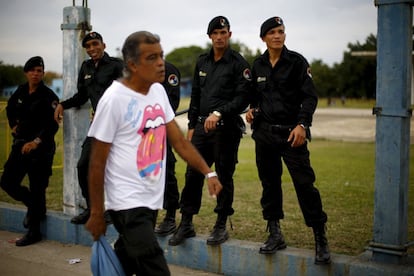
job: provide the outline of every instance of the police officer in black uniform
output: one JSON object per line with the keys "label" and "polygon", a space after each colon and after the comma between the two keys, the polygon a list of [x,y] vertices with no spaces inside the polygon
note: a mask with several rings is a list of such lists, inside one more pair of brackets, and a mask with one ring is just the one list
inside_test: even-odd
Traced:
{"label": "police officer in black uniform", "polygon": [[326,214],[323,210],[319,191],[314,187],[315,175],[310,163],[306,138],[310,139],[309,127],[311,126],[313,114],[317,105],[317,94],[312,80],[308,63],[302,55],[288,49],[284,44],[285,38],[285,27],[283,21],[280,17],[271,17],[261,25],[260,36],[267,46],[267,50],[254,61],[252,69],[253,91],[251,106],[246,115],[247,122],[252,123],[253,132],[252,136],[256,145],[256,162],[263,189],[261,201],[263,212],[263,218],[267,221],[270,234],[268,239],[260,249],[261,254],[270,254],[287,247],[280,229],[279,220],[284,218],[282,196],[281,180],[282,170],[282,158],[285,163],[291,176],[306,225],[313,228],[316,246],[315,264],[326,264],[330,262],[330,255],[325,232]]}
{"label": "police officer in black uniform", "polygon": [[[210,167],[214,162],[218,177],[224,188],[217,198],[217,204],[214,210],[217,214],[217,219],[212,232],[206,243],[210,245],[217,245],[226,241],[229,236],[226,230],[226,222],[228,217],[235,213],[232,207],[234,190],[233,175],[237,161],[238,149],[243,130],[244,123],[239,115],[247,106],[248,91],[251,84],[251,79],[249,66],[245,59],[238,53],[230,48],[229,41],[231,36],[229,20],[223,16],[217,16],[210,21],[207,32],[212,42],[212,48],[209,53],[201,55],[198,59],[195,67],[190,106],[188,116],[188,137],[204,158]],[[177,230],[169,241],[169,245],[177,245],[182,243],[185,239],[196,235],[192,221],[193,215],[198,214],[201,204],[203,182],[205,177],[213,177],[215,173],[204,176],[187,166],[185,186],[181,194],[180,209],[183,218]]]}
{"label": "police officer in black uniform", "polygon": [[[52,171],[53,158],[55,153],[55,144],[54,137],[59,127],[53,118],[54,112],[59,100],[55,93],[44,84],[42,80],[44,75],[44,63],[42,57],[36,56],[29,59],[24,66],[24,70],[27,80],[26,84],[20,85],[8,101],[6,111],[9,125],[12,130],[13,143],[9,157],[4,166],[4,171],[0,181],[0,185],[13,199],[23,202],[27,207],[27,213],[23,223],[24,227],[29,231],[20,239],[15,242],[16,246],[25,246],[41,241],[40,222],[46,217],[46,191]],[[29,188],[20,184],[27,173],[29,181]]]}
{"label": "police officer in black uniform", "polygon": [[[166,211],[166,214],[163,220],[155,229],[155,233],[161,236],[165,236],[173,233],[176,229],[176,224],[175,219],[176,215],[176,211],[179,207],[179,198],[178,183],[175,174],[175,170],[176,158],[172,150],[170,143],[167,141],[166,173],[166,182],[163,207]],[[180,103],[180,85],[181,75],[178,69],[172,64],[166,61],[165,62],[165,79],[162,84],[166,90],[169,100],[175,113]]]}
{"label": "police officer in black uniform", "polygon": [[[101,35],[96,32],[91,32],[86,35],[82,41],[82,45],[85,49],[90,58],[82,63],[78,77],[77,87],[78,91],[70,98],[60,103],[57,107],[55,113],[55,120],[58,122],[62,121],[64,109],[76,107],[78,108],[90,100],[93,112],[94,112],[99,100],[105,91],[112,83],[116,79],[122,76],[123,67],[124,67],[122,60],[114,57],[111,57],[104,51],[106,46]],[[86,137],[83,143],[80,157],[77,164],[78,180],[82,193],[82,195],[85,199],[88,207],[80,214],[72,218],[71,222],[75,224],[85,224],[88,219],[90,214],[89,205],[88,183],[87,179],[88,175],[89,159],[91,143],[91,138]],[[105,217],[109,220],[109,216]]]}

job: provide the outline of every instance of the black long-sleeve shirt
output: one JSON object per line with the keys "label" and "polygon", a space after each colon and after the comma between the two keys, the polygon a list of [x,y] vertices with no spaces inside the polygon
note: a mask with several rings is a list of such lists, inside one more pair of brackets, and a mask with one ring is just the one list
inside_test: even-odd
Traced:
{"label": "black long-sleeve shirt", "polygon": [[70,98],[62,102],[61,103],[64,109],[75,107],[79,107],[86,103],[89,98],[93,109],[95,111],[99,100],[107,88],[111,85],[113,81],[122,76],[122,72],[124,67],[123,61],[117,58],[111,57],[105,52],[103,57],[99,61],[97,67],[92,59],[89,59],[83,62],[79,71],[77,85],[78,91]]}
{"label": "black long-sleeve shirt", "polygon": [[260,118],[268,123],[273,124],[289,125],[302,124],[306,126],[311,126],[313,114],[316,108],[318,100],[315,87],[311,77],[309,64],[303,56],[293,51],[289,50],[284,46],[279,60],[273,68],[269,60],[269,54],[267,50],[259,57],[254,61],[252,69],[253,87],[251,102],[251,107],[258,107],[260,111]]}
{"label": "black long-sleeve shirt", "polygon": [[9,99],[6,108],[6,112],[10,128],[17,126],[14,138],[27,142],[34,140],[36,138],[40,138],[41,141],[39,149],[49,149],[54,146],[54,136],[59,127],[54,118],[54,111],[59,101],[59,100],[55,93],[42,82],[41,82],[35,91],[30,94],[28,82],[19,86]]}
{"label": "black long-sleeve shirt", "polygon": [[197,122],[198,116],[207,116],[214,111],[219,111],[222,115],[223,121],[227,118],[233,118],[239,115],[248,105],[248,94],[251,83],[251,78],[250,67],[247,61],[238,53],[230,48],[228,48],[220,60],[214,62],[214,53],[211,49],[209,53],[201,55],[198,59],[196,64],[192,86],[191,101],[188,116],[189,121],[188,125],[189,129],[193,129]]}

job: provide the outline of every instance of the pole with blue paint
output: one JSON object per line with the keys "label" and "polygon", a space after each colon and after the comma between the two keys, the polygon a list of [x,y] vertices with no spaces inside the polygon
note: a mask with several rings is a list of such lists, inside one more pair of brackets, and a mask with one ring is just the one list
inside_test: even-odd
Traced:
{"label": "pole with blue paint", "polygon": [[377,62],[377,95],[374,113],[377,117],[376,122],[376,155],[374,217],[373,238],[369,248],[373,253],[372,257],[374,261],[395,264],[403,264],[407,258],[408,236],[408,194],[410,135],[410,126],[411,112],[410,105],[412,69],[412,10],[413,0],[376,0],[375,4],[378,8]]}
{"label": "pole with blue paint", "polygon": [[[63,192],[63,212],[68,215],[74,215],[78,214],[80,210],[80,206],[84,206],[85,202],[81,194],[78,182],[77,171],[77,162],[80,155],[82,143],[87,134],[90,118],[90,104],[86,104],[78,109],[69,109],[64,111],[63,128],[64,153]],[[61,26],[63,33],[63,99],[66,99],[74,95],[77,91],[77,79],[81,64],[86,57],[86,53],[82,47],[81,42],[87,31],[91,30],[90,21],[90,11],[87,7],[87,2],[83,1],[81,6],[75,6],[75,1],[73,1],[73,6],[64,8],[63,13],[63,22]]]}

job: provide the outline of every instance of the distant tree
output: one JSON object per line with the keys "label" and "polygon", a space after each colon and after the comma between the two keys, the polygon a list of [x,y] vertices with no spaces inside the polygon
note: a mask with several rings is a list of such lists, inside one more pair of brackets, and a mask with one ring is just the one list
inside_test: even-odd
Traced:
{"label": "distant tree", "polygon": [[243,43],[238,41],[233,42],[232,40],[231,45],[232,49],[240,53],[246,60],[250,65],[250,67],[253,63],[254,59],[261,55],[260,49],[256,49],[256,51],[255,53]]}
{"label": "distant tree", "polygon": [[22,83],[26,80],[25,77],[22,66],[7,65],[2,62],[4,61],[0,61],[0,89],[2,89],[5,87],[11,86],[18,85]]}
{"label": "distant tree", "polygon": [[177,48],[170,52],[165,58],[168,61],[174,64],[180,71],[182,78],[190,78],[192,79],[197,58],[201,54],[206,51],[202,48],[194,45],[192,46]]}
{"label": "distant tree", "polygon": [[55,79],[62,78],[62,75],[55,72],[47,71],[46,71],[43,79],[44,81],[47,85],[51,85],[54,78]]}
{"label": "distant tree", "polygon": [[[180,71],[183,78],[193,78],[195,64],[200,54],[209,52],[211,48],[211,43],[207,43],[205,47],[195,46],[194,45],[187,47],[176,48],[167,55],[166,56],[166,60],[174,64]],[[255,58],[261,54],[258,48],[255,53],[244,44],[238,41],[231,41],[231,48],[238,52],[247,60],[251,66]]]}
{"label": "distant tree", "polygon": [[343,94],[348,97],[359,98],[375,98],[376,94],[376,60],[375,56],[353,56],[351,53],[361,51],[376,51],[376,37],[372,34],[370,34],[363,44],[356,42],[355,44],[349,43],[348,46],[348,51],[344,52],[343,60],[337,68],[338,80],[339,81],[338,86],[341,94]]}
{"label": "distant tree", "polygon": [[314,60],[311,64],[311,74],[319,97],[326,97],[328,98],[337,96],[338,84],[337,78],[335,73],[333,69],[329,67],[329,65],[323,63],[322,60]]}

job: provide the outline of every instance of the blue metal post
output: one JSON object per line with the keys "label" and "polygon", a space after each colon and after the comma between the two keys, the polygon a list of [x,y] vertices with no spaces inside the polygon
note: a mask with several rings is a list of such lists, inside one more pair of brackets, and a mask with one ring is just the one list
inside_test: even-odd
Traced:
{"label": "blue metal post", "polygon": [[[63,122],[64,156],[63,203],[63,211],[65,214],[72,215],[78,214],[80,205],[84,204],[78,184],[76,167],[80,154],[82,142],[86,136],[89,124],[89,106],[85,104],[82,108],[65,110]],[[74,95],[77,91],[77,80],[78,74],[82,61],[86,58],[86,54],[81,45],[81,41],[85,35],[86,30],[90,30],[90,10],[84,6],[76,6],[73,0],[73,6],[64,8],[63,13],[63,22],[60,27],[63,31],[63,99],[66,99]]]}
{"label": "blue metal post", "polygon": [[375,187],[374,219],[373,240],[370,244],[370,248],[373,252],[373,261],[400,264],[405,262],[407,254],[408,220],[408,189],[409,167],[410,126],[411,112],[410,107],[412,63],[412,8],[413,0],[376,0],[375,3],[378,8],[377,63],[377,107],[373,108],[376,115],[376,154]]}

